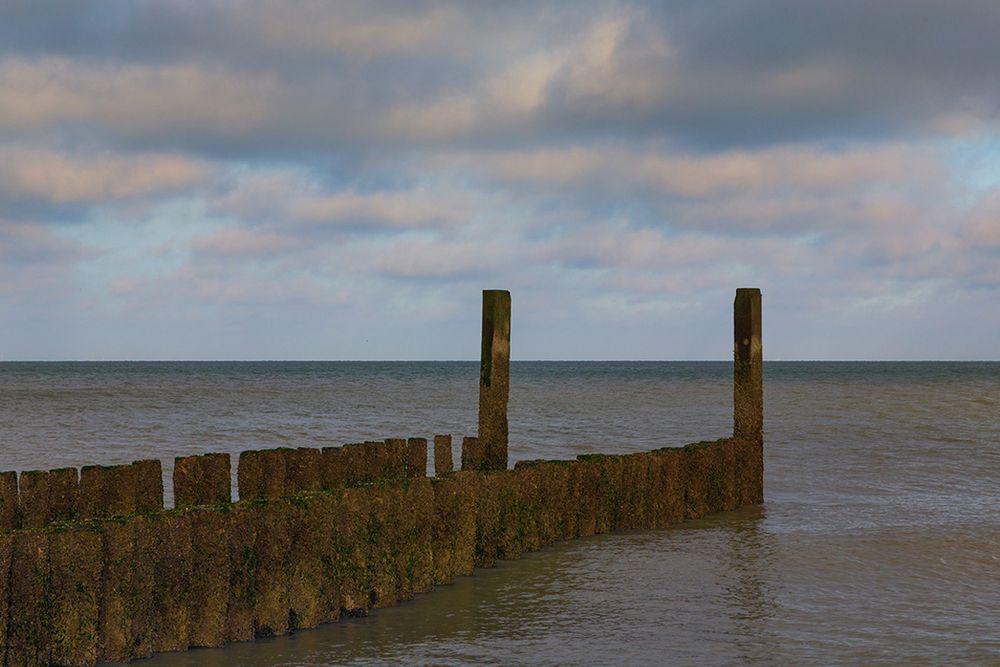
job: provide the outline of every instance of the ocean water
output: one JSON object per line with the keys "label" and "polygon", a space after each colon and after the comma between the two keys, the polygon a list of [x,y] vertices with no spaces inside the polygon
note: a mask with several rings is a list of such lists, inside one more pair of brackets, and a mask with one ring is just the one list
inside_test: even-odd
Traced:
{"label": "ocean water", "polygon": [[[147,664],[167,665],[608,664],[657,665],[1000,664],[1000,363],[765,363],[765,504],[663,530],[622,533],[566,542],[461,580],[393,608],[283,638],[154,657]],[[319,446],[391,437],[474,434],[476,420],[478,364],[465,362],[281,363],[0,363],[0,470],[123,462],[155,456],[168,464],[176,455],[280,446]],[[731,364],[720,362],[516,362],[511,365],[510,458],[568,458],[591,451],[626,452],[725,436],[731,431]]]}

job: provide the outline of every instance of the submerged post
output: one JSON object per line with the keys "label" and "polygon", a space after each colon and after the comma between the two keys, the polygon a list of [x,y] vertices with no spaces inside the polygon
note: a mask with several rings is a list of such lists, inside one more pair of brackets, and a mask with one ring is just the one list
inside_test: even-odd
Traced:
{"label": "submerged post", "polygon": [[509,389],[510,327],[511,306],[510,293],[504,290],[483,290],[481,365],[479,403],[478,438],[481,444],[482,458],[474,467],[486,470],[502,470],[507,468],[508,456],[508,425],[507,412]]}
{"label": "submerged post", "polygon": [[734,303],[734,436],[762,443],[763,427],[763,385],[762,362],[761,291],[757,288],[738,288]]}

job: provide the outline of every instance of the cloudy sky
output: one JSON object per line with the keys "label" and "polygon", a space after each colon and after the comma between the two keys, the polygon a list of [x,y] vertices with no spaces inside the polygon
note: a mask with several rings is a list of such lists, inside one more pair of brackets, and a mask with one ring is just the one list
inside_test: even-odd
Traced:
{"label": "cloudy sky", "polygon": [[736,286],[758,286],[764,291],[765,357],[773,359],[1000,359],[1000,2],[900,0],[543,3],[69,2],[0,1],[0,359],[470,359],[478,357],[480,289],[509,288],[514,302],[512,355],[521,359],[724,359],[731,355],[731,303]]}

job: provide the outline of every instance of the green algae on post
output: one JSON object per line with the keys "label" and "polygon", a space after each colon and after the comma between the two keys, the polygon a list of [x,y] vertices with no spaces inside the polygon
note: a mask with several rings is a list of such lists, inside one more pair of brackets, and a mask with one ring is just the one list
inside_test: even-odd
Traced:
{"label": "green algae on post", "polygon": [[175,458],[173,477],[174,503],[177,508],[214,505],[231,502],[231,484],[230,455],[226,453],[211,453],[200,455]]}
{"label": "green algae on post", "polygon": [[288,492],[295,493],[317,491],[321,489],[321,463],[322,451],[317,448],[301,447],[287,452],[286,484]]}
{"label": "green algae on post", "polygon": [[434,456],[435,476],[439,477],[443,475],[449,474],[454,471],[452,445],[452,439],[451,435],[435,435],[433,439],[434,445]]}
{"label": "green algae on post", "polygon": [[225,625],[225,642],[250,641],[254,636],[254,609],[256,597],[257,547],[257,523],[256,516],[261,500],[247,500],[235,504],[225,516],[227,520],[229,575]]}
{"label": "green algae on post", "polygon": [[13,471],[0,472],[0,533],[13,530],[19,526],[19,501],[17,483],[17,473]]}
{"label": "green algae on post", "polygon": [[102,570],[100,580],[101,590],[99,598],[98,661],[126,662],[134,657],[141,657],[132,653],[137,625],[137,607],[141,596],[150,593],[145,589],[136,590],[136,584],[139,579],[134,573],[137,560],[134,544],[134,530],[131,524],[120,521],[106,521],[98,523],[102,544]]}
{"label": "green algae on post", "polygon": [[13,542],[13,535],[9,533],[0,533],[0,647],[7,647],[9,608],[9,595],[11,583],[9,579]]}
{"label": "green algae on post", "polygon": [[153,588],[148,608],[150,621],[149,641],[152,652],[176,651],[188,649],[190,636],[189,598],[192,591],[192,552],[190,519],[187,514],[179,511],[172,511],[154,515],[138,517],[133,523],[136,531],[136,554],[138,558],[147,559],[151,568]]}
{"label": "green algae on post", "polygon": [[134,480],[134,511],[138,513],[146,513],[162,511],[164,507],[164,495],[162,469],[159,459],[144,459],[132,462],[128,467]]}
{"label": "green algae on post", "polygon": [[189,608],[189,642],[191,646],[212,647],[224,645],[226,639],[226,622],[231,572],[228,545],[230,541],[229,530],[230,526],[228,513],[214,508],[200,508],[190,511],[188,518],[190,527],[192,584],[188,600]]}
{"label": "green algae on post", "polygon": [[506,469],[508,464],[508,415],[511,302],[510,292],[503,290],[483,290],[482,337],[479,397],[478,436],[482,443],[482,457],[476,462],[481,469],[498,470]]}
{"label": "green algae on post", "polygon": [[53,643],[52,636],[52,604],[48,544],[48,534],[43,531],[18,531],[13,533],[13,540],[7,596],[9,601],[6,649],[6,664],[29,667],[49,665]]}
{"label": "green algae on post", "polygon": [[423,438],[409,438],[406,442],[405,448],[404,465],[404,475],[407,477],[424,477],[427,473],[428,443],[427,439]]}
{"label": "green algae on post", "polygon": [[77,526],[72,528],[52,531],[49,536],[51,615],[51,663],[57,665],[86,667],[95,663],[98,655],[98,640],[99,598],[101,593],[102,541],[100,533],[89,526]]}
{"label": "green algae on post", "polygon": [[21,526],[25,528],[40,528],[54,522],[71,521],[77,518],[78,481],[76,468],[62,468],[48,471],[25,471],[21,473],[19,487]]}

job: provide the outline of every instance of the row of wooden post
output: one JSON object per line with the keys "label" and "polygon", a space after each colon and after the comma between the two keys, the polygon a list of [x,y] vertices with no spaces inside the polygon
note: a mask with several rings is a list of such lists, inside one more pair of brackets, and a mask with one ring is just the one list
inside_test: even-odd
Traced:
{"label": "row of wooden post", "polygon": [[[462,465],[464,469],[506,469],[508,465],[508,422],[507,413],[509,389],[511,300],[509,292],[502,290],[483,290],[482,335],[479,396],[478,439],[467,453],[463,447]],[[763,431],[763,387],[761,293],[759,288],[738,288],[734,302],[734,436],[751,439],[762,445]]]}
{"label": "row of wooden post", "polygon": [[[502,470],[508,467],[508,400],[509,394],[511,301],[510,292],[503,290],[483,290],[483,298],[479,396],[478,437],[463,439],[460,467],[465,470]],[[734,436],[755,441],[762,447],[763,402],[761,323],[761,292],[755,288],[739,288],[734,301]],[[60,507],[76,510],[76,470],[24,473],[21,505],[45,514],[36,516],[26,512],[25,525],[35,526],[70,517],[60,514]],[[229,488],[229,455],[216,454],[179,460],[175,476],[182,478],[181,490],[176,490],[178,505],[209,504],[229,498],[217,496]],[[133,469],[149,470],[142,485],[151,495],[158,492],[162,503],[162,487],[159,481],[159,461],[107,468],[98,466],[84,467],[79,484],[84,501],[91,496],[100,500],[115,495],[103,489],[108,484],[124,493],[135,485]],[[17,510],[17,484],[13,473],[0,473],[0,528],[9,530],[14,524],[14,514]],[[440,470],[451,470],[450,437],[446,443],[440,435],[435,440],[435,459],[441,458]],[[80,516],[97,516],[103,513],[122,513],[137,508],[95,505]],[[193,489],[215,489],[206,498]],[[102,482],[100,489],[90,482],[91,477]],[[64,486],[74,493],[57,493]],[[45,494],[45,503],[34,497]],[[133,485],[123,484],[126,475]],[[193,496],[185,496],[185,490],[192,490]],[[93,487],[94,493],[82,493]]]}

